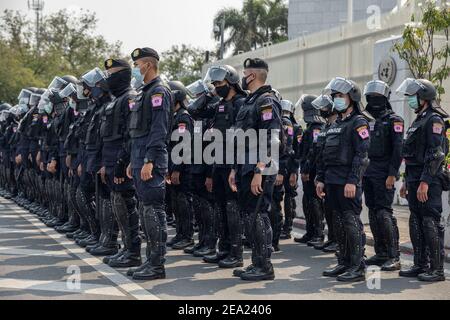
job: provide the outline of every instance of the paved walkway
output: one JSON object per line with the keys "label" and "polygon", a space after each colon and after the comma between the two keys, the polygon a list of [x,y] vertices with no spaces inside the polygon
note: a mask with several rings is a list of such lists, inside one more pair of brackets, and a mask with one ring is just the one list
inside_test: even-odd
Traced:
{"label": "paved walkway", "polygon": [[[273,262],[276,269],[276,280],[272,282],[248,283],[232,277],[230,270],[222,270],[213,265],[205,264],[198,259],[180,252],[169,251],[167,258],[167,279],[150,282],[135,282],[126,277],[126,270],[114,270],[105,265],[98,259],[91,256],[63,236],[46,227],[35,216],[20,208],[11,202],[0,198],[0,299],[102,299],[106,300],[123,299],[225,299],[352,299],[450,299],[450,281],[433,284],[421,283],[414,279],[399,278],[395,273],[381,274],[380,289],[370,290],[366,283],[350,284],[343,284],[321,276],[322,270],[335,262],[333,255],[327,255],[304,246],[295,244],[291,241],[283,241],[281,247],[283,251],[273,256]],[[411,257],[406,255],[402,257],[405,265],[411,264]],[[248,265],[250,252],[246,251],[245,256]]]}

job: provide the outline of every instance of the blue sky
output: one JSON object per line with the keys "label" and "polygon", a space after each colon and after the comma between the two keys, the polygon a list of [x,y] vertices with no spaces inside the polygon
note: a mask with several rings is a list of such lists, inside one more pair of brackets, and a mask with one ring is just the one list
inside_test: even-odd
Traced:
{"label": "blue sky", "polygon": [[[81,8],[96,12],[99,20],[98,25],[98,33],[103,35],[109,41],[119,40],[123,42],[123,50],[125,54],[137,47],[150,46],[161,52],[168,49],[173,45],[185,43],[206,49],[213,49],[214,43],[212,36],[212,24],[215,13],[222,8],[227,7],[242,8],[242,0],[131,0],[127,1],[117,0],[45,0],[44,15],[65,8],[77,10]],[[10,9],[28,12],[27,0],[1,0],[0,5],[0,10]]]}

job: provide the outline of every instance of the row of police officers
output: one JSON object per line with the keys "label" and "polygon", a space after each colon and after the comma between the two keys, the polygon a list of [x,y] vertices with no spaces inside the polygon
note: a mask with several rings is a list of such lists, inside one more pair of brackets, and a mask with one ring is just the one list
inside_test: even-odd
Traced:
{"label": "row of police officers", "polygon": [[[448,173],[445,169],[448,146],[445,120],[448,116],[438,103],[435,87],[427,80],[407,79],[397,91],[407,97],[409,107],[417,113],[416,119],[405,135],[404,120],[393,111],[389,101],[391,90],[387,84],[377,80],[369,82],[362,93],[354,81],[339,77],[332,80],[319,96],[303,95],[295,106],[267,83],[269,65],[262,59],[246,59],[242,78],[232,66],[220,65],[210,67],[205,78],[186,87],[180,81],[168,81],[159,75],[159,54],[154,50],[148,47],[135,49],[131,55],[133,66],[123,59],[112,58],[105,61],[103,70],[94,67],[79,79],[72,76],[55,77],[47,89],[23,88],[16,106],[4,104],[0,107],[0,195],[13,200],[39,217],[47,226],[65,234],[92,255],[104,257],[103,262],[114,268],[129,268],[126,274],[136,280],[165,279],[165,259],[167,247],[185,252],[222,268],[234,269],[233,276],[249,281],[272,280],[276,277],[270,255],[280,250],[279,239],[290,239],[295,216],[298,184],[303,186],[302,210],[306,219],[306,234],[293,240],[326,252],[336,253],[338,265],[324,271],[322,275],[346,282],[364,281],[366,265],[376,265],[386,272],[400,270],[399,231],[392,207],[401,164],[405,160],[406,170],[400,195],[407,197],[411,213],[410,235],[414,250],[414,264],[412,268],[400,271],[400,275],[426,281],[444,281],[444,228],[441,222],[443,190],[448,190]],[[366,238],[361,217],[363,192],[369,212],[370,226],[374,239],[375,255],[365,259]],[[251,248],[251,264],[242,270],[244,246]],[[294,118],[295,108],[302,108],[306,125],[302,127]],[[239,146],[237,135],[257,132]],[[167,225],[175,226],[176,235],[168,240]],[[141,241],[146,241],[145,260],[141,258]],[[206,161],[204,154],[211,154],[214,161]],[[366,109],[361,105],[364,94],[367,102]],[[325,223],[329,231],[325,239]]]}

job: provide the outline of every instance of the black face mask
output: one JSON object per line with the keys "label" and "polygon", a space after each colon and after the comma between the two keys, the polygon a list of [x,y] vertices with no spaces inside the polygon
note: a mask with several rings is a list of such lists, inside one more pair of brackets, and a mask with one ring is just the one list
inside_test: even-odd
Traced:
{"label": "black face mask", "polygon": [[229,95],[231,89],[226,83],[225,85],[218,87],[215,88],[215,90],[218,96],[224,99]]}
{"label": "black face mask", "polygon": [[253,80],[249,83],[247,83],[247,79],[251,76],[250,75],[246,77],[244,76],[242,79],[242,88],[245,92],[245,90],[249,90],[248,87],[249,85]]}
{"label": "black face mask", "polygon": [[381,115],[385,112],[387,108],[388,102],[387,98],[383,96],[367,96],[367,102],[368,102],[367,106],[367,110],[372,116],[377,117]]}
{"label": "black face mask", "polygon": [[325,110],[320,110],[320,116],[325,119],[327,119],[333,115],[333,112],[331,110],[327,109]]}
{"label": "black face mask", "polygon": [[112,74],[111,75],[106,81],[111,92],[114,96],[118,96],[120,94],[130,86],[131,78],[131,70],[129,69],[125,69]]}

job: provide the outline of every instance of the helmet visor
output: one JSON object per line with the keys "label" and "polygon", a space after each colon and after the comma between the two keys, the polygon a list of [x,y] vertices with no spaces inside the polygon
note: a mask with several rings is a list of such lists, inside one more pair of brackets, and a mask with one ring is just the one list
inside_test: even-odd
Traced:
{"label": "helmet visor", "polygon": [[208,88],[202,80],[198,80],[193,83],[187,86],[186,88],[189,95],[193,98],[194,98],[204,93],[206,93],[210,90]]}
{"label": "helmet visor", "polygon": [[312,104],[315,109],[320,110],[327,107],[333,108],[333,102],[330,96],[326,95],[321,95],[313,101]]}
{"label": "helmet visor", "polygon": [[107,78],[106,74],[101,70],[97,67],[96,68],[90,71],[84,75],[82,77],[83,81],[90,87],[95,87],[97,83],[98,83],[103,80],[106,80]]}
{"label": "helmet visor", "polygon": [[346,79],[341,77],[337,77],[332,80],[331,81],[326,87],[323,92],[323,94],[327,95],[331,95],[337,93],[348,94],[353,88],[354,87],[352,83]]}
{"label": "helmet visor", "polygon": [[385,82],[377,80],[375,80],[367,83],[364,90],[364,96],[378,94],[383,96],[387,98],[389,98],[390,93],[391,91],[389,87]]}
{"label": "helmet visor", "polygon": [[48,87],[48,89],[51,89],[60,90],[65,87],[68,83],[63,79],[59,77],[55,77],[52,81]]}
{"label": "helmet visor", "polygon": [[205,83],[209,83],[220,82],[224,80],[228,72],[228,70],[222,67],[218,66],[212,66],[214,67],[210,67],[205,77],[204,81]]}
{"label": "helmet visor", "polygon": [[77,93],[77,89],[75,85],[71,83],[67,85],[59,94],[61,98],[65,98],[69,97],[74,94]]}
{"label": "helmet visor", "polygon": [[29,100],[32,94],[32,92],[28,90],[24,89],[22,89],[18,97],[19,104],[28,104],[29,102]]}
{"label": "helmet visor", "polygon": [[416,95],[419,90],[424,88],[423,84],[412,78],[407,78],[400,86],[396,91],[398,94],[409,95],[409,96]]}
{"label": "helmet visor", "polygon": [[32,94],[30,98],[30,100],[29,104],[33,106],[37,106],[38,105],[41,98],[41,95],[37,94]]}
{"label": "helmet visor", "polygon": [[284,111],[292,113],[294,112],[294,107],[291,101],[287,100],[283,100],[282,99],[281,104],[282,111]]}

